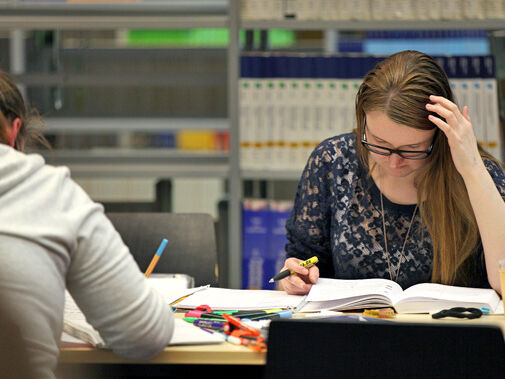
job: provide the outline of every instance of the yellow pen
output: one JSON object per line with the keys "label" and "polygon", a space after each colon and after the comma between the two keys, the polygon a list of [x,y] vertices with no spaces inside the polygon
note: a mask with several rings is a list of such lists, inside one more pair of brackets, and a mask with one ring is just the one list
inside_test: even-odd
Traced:
{"label": "yellow pen", "polygon": [[[270,283],[283,279],[294,273],[294,271],[292,270],[285,270],[279,273],[269,280]],[[319,261],[318,260],[317,256],[314,256],[300,263],[300,266],[307,268],[317,263]]]}

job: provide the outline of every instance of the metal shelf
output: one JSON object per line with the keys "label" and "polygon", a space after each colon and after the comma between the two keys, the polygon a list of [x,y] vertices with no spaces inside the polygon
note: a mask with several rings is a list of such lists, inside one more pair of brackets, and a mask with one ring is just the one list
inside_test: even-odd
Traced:
{"label": "metal shelf", "polygon": [[118,118],[71,118],[63,117],[61,118],[49,118],[45,119],[44,133],[85,134],[99,134],[125,132],[161,132],[175,130],[206,130],[225,131],[229,129],[228,120],[224,118]]}
{"label": "metal shelf", "polygon": [[220,152],[196,152],[165,149],[102,149],[80,150],[56,150],[50,153],[43,153],[47,162],[52,165],[64,165],[70,168],[72,177],[115,178],[137,177],[144,178],[162,178],[185,177],[214,178],[227,178],[229,173],[228,160],[228,154]]}
{"label": "metal shelf", "polygon": [[457,29],[479,29],[492,31],[495,30],[505,29],[505,19],[488,19],[434,20],[330,20],[291,20],[243,20],[241,23],[241,28],[246,29],[280,29],[303,30],[323,30],[332,29],[342,31],[390,30],[408,30],[429,29],[433,30],[438,29],[442,30]]}
{"label": "metal shelf", "polygon": [[101,11],[120,12],[127,11],[144,12],[149,11],[153,12],[158,11],[169,11],[173,13],[192,14],[202,13],[211,14],[226,14],[228,1],[226,0],[141,0],[134,2],[126,0],[122,2],[118,1],[84,2],[74,2],[68,3],[59,1],[49,0],[44,1],[38,0],[0,0],[0,5],[9,9],[47,11],[55,12],[56,11]]}
{"label": "metal shelf", "polygon": [[11,75],[17,83],[23,84],[29,86],[49,86],[78,87],[121,87],[144,86],[162,87],[169,86],[186,87],[190,86],[195,87],[213,86],[223,83],[226,79],[226,75],[222,74],[162,74],[158,73],[150,74],[145,73],[132,76],[130,73],[115,73],[115,75],[94,73],[90,74],[84,73],[25,73],[26,74]]}
{"label": "metal shelf", "polygon": [[174,16],[167,15],[140,16],[128,16],[116,15],[112,16],[100,15],[91,16],[71,15],[57,16],[33,15],[29,14],[25,15],[19,15],[18,12],[8,12],[4,9],[0,9],[0,29],[47,30],[98,30],[121,29],[180,29],[203,28],[227,28],[227,21],[226,17],[220,16]]}
{"label": "metal shelf", "polygon": [[227,28],[228,20],[226,14],[227,0],[215,1],[172,1],[168,2],[154,1],[146,1],[134,3],[105,3],[101,4],[93,3],[80,4],[72,3],[61,3],[17,2],[10,4],[0,4],[0,29],[9,29],[18,28],[28,30],[40,29],[59,30],[67,29],[72,30],[102,30],[128,28],[156,29],[161,28],[186,29],[191,28]]}
{"label": "metal shelf", "polygon": [[262,170],[241,170],[241,178],[248,180],[276,180],[297,181],[300,179],[302,172],[301,168],[300,170],[274,170],[270,171]]}

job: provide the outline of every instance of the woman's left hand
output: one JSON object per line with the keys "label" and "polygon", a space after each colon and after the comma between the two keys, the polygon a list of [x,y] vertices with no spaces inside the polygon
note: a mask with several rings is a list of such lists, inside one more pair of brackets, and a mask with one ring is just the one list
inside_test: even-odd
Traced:
{"label": "woman's left hand", "polygon": [[476,139],[468,112],[468,107],[464,106],[461,112],[456,104],[445,98],[440,96],[431,95],[430,98],[431,103],[426,104],[426,109],[439,115],[445,119],[445,121],[437,117],[430,115],[428,117],[447,137],[450,148],[453,161],[457,170],[462,176],[470,171],[483,164],[477,145]]}

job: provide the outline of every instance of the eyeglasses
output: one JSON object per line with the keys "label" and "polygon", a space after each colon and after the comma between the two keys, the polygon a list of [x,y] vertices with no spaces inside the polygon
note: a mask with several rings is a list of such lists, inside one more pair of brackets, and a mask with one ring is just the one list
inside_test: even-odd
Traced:
{"label": "eyeglasses", "polygon": [[431,144],[427,150],[420,151],[408,150],[402,150],[392,149],[378,145],[372,144],[366,141],[366,136],[365,132],[366,126],[366,119],[365,119],[361,141],[362,145],[368,150],[374,153],[385,156],[389,156],[394,153],[405,159],[418,160],[425,159],[431,154],[438,132],[438,127],[436,130],[433,140]]}

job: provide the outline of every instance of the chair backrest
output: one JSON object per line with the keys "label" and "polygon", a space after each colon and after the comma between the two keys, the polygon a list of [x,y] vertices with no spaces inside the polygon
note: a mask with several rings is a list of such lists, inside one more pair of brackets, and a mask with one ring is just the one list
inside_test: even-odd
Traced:
{"label": "chair backrest", "polygon": [[2,377],[11,378],[27,378],[25,379],[35,378],[34,370],[36,369],[36,366],[30,363],[27,347],[27,343],[23,339],[20,327],[15,320],[9,313],[4,300],[0,300],[0,328],[2,335],[0,339],[0,371]]}
{"label": "chair backrest", "polygon": [[141,270],[145,272],[163,238],[167,239],[168,243],[153,273],[182,273],[194,277],[196,286],[210,284],[216,287],[218,282],[217,252],[214,222],[211,216],[207,214],[144,213],[106,213],[108,217],[130,250]]}
{"label": "chair backrest", "polygon": [[368,322],[298,320],[294,319],[286,321],[272,321],[269,327],[266,378],[361,378],[371,376],[379,376],[399,378],[429,378],[433,377],[448,378],[505,377],[505,346],[503,333],[499,327],[473,324],[434,324],[430,323]]}

